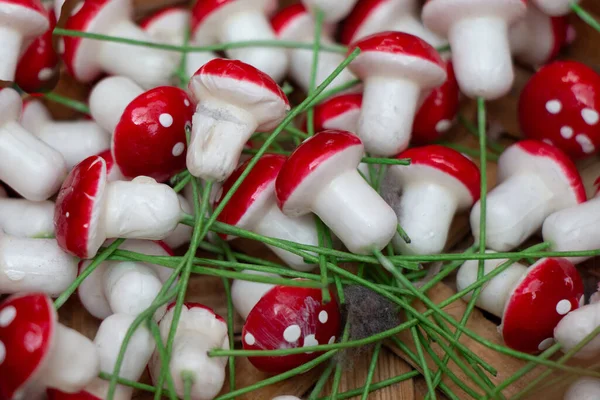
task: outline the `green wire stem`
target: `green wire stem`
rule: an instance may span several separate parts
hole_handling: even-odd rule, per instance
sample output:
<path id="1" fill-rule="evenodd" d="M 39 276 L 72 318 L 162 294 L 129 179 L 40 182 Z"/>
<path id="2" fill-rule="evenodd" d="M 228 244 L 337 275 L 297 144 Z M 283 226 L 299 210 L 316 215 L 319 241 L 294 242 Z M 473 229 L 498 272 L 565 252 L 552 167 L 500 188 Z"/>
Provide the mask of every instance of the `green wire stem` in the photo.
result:
<path id="1" fill-rule="evenodd" d="M 382 346 L 382 342 L 378 342 L 375 347 L 373 353 L 369 367 L 367 376 L 361 397 L 361 400 L 367 400 L 369 394 L 371 389 L 372 383 L 377 366 Z"/>
<path id="2" fill-rule="evenodd" d="M 572 1 L 571 6 L 571 8 L 575 14 L 585 22 L 591 27 L 600 33 L 600 22 L 597 20 L 589 13 L 576 3 Z"/>

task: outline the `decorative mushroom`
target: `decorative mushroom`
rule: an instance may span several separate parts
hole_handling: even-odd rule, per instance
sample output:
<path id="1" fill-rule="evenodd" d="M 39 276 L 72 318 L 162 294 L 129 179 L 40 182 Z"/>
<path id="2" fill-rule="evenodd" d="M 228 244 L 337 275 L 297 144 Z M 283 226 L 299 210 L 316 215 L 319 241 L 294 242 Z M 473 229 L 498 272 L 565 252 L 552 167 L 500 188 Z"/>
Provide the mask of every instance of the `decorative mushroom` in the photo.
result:
<path id="1" fill-rule="evenodd" d="M 107 373 L 112 373 L 127 332 L 134 321 L 136 316 L 122 314 L 115 314 L 108 317 L 101 323 L 94 340 L 94 344 L 100 361 L 100 371 Z M 124 358 L 119 373 L 119 377 L 135 382 L 139 380 L 146 368 L 155 348 L 154 339 L 146 327 L 142 325 L 136 329 L 128 343 Z M 106 400 L 110 384 L 109 381 L 96 377 L 77 394 L 70 394 L 54 389 L 47 390 L 48 400 Z M 131 400 L 134 388 L 123 385 L 117 385 L 113 400 Z"/>
<path id="2" fill-rule="evenodd" d="M 569 352 L 600 326 L 600 303 L 594 301 L 594 303 L 583 305 L 578 309 L 570 311 L 558 324 L 554 330 L 554 340 L 561 345 L 561 350 L 565 353 Z M 577 359 L 595 359 L 600 353 L 600 336 L 596 336 L 572 356 Z"/>
<path id="3" fill-rule="evenodd" d="M 122 173 L 114 161 L 111 150 L 110 149 L 105 151 L 98 154 L 98 156 L 104 159 L 106 163 L 107 173 L 107 182 L 112 182 L 120 180 L 128 180 Z"/>
<path id="4" fill-rule="evenodd" d="M 439 254 L 444 250 L 451 224 L 456 213 L 468 210 L 480 197 L 480 173 L 478 167 L 472 161 L 455 150 L 438 145 L 427 146 L 412 148 L 399 154 L 398 158 L 409 158 L 412 163 L 408 166 L 389 166 L 386 179 L 391 182 L 386 188 L 393 188 L 392 193 L 382 193 L 385 199 L 401 196 L 399 201 L 395 200 L 390 202 L 396 210 L 398 221 L 412 241 L 408 244 L 397 234 L 393 240 L 394 248 L 403 254 L 418 254 L 422 255 Z"/>
<path id="5" fill-rule="evenodd" d="M 584 202 L 586 198 L 585 190 L 576 167 L 566 155 L 554 146 L 533 140 L 523 140 L 507 148 L 500 157 L 498 163 L 498 181 L 501 183 L 489 192 L 487 198 L 486 227 L 486 247 L 498 251 L 508 251 L 518 246 L 542 227 L 544 220 L 551 214 L 562 209 Z M 480 202 L 473 207 L 470 217 L 471 227 L 474 236 L 478 241 L 480 222 Z"/>
<path id="6" fill-rule="evenodd" d="M 577 379 L 574 383 L 570 385 L 565 394 L 563 400 L 594 400 L 600 397 L 600 379 L 596 378 L 588 377 L 584 377 Z"/>
<path id="7" fill-rule="evenodd" d="M 19 237 L 40 238 L 46 238 L 54 236 L 53 218 L 55 205 L 52 201 L 32 201 L 24 199 L 12 198 L 4 198 L 0 195 L 0 227 L 6 234 Z"/>
<path id="8" fill-rule="evenodd" d="M 276 193 L 278 204 L 283 213 L 291 217 L 297 217 L 313 212 L 320 217 L 323 221 L 352 253 L 370 254 L 383 248 L 388 244 L 396 232 L 397 222 L 394 211 L 368 183 L 358 174 L 357 167 L 364 153 L 364 147 L 360 139 L 349 132 L 334 130 L 325 130 L 306 140 L 295 150 L 282 167 L 276 181 Z"/>
<path id="9" fill-rule="evenodd" d="M 0 253 L 0 294 L 8 294 L 31 291 L 46 293 L 50 296 L 55 297 L 61 294 L 75 279 L 77 275 L 77 260 L 60 249 L 55 239 L 43 239 L 23 238 L 3 233 L 0 228 L 0 245 L 2 249 Z"/>
<path id="10" fill-rule="evenodd" d="M 510 45 L 513 56 L 517 61 L 535 68 L 547 63 L 556 57 L 562 48 L 568 41 L 568 31 L 570 27 L 566 17 L 551 17 L 541 11 L 535 6 L 530 4 L 527 8 L 527 12 L 524 18 L 513 25 L 510 29 L 509 33 Z"/>
<path id="11" fill-rule="evenodd" d="M 49 89 L 48 85 L 55 76 L 58 71 L 59 58 L 54 49 L 52 41 L 53 35 L 53 31 L 56 26 L 56 19 L 53 9 L 49 13 L 49 26 L 48 30 L 38 37 L 29 45 L 21 56 L 16 68 L 15 82 L 20 88 L 29 93 L 33 93 L 45 89 Z"/>
<path id="12" fill-rule="evenodd" d="M 275 181 L 277 176 L 286 160 L 286 156 L 270 154 L 266 154 L 260 158 L 218 217 L 218 221 L 266 236 L 304 244 L 318 246 L 318 235 L 313 215 L 306 215 L 296 218 L 291 218 L 282 213 L 278 207 L 275 195 Z M 306 263 L 302 257 L 273 246 L 267 246 L 291 268 L 301 271 L 311 271 L 316 265 Z M 247 162 L 240 167 L 224 182 L 220 197 L 217 201 L 216 206 L 220 203 L 223 197 L 230 189 L 247 167 Z M 227 235 L 223 235 L 223 239 L 227 239 Z"/>
<path id="13" fill-rule="evenodd" d="M 496 99 L 506 94 L 510 89 L 514 80 L 514 75 L 509 42 L 509 26 L 524 16 L 526 11 L 526 0 L 505 0 L 497 1 L 492 5 L 486 0 L 461 1 L 457 0 L 428 0 L 423 9 L 422 16 L 425 25 L 435 33 L 448 38 L 452 52 L 452 59 L 461 91 L 469 97 L 482 97 L 488 100 Z"/>
<path id="14" fill-rule="evenodd" d="M 66 251 L 83 259 L 94 257 L 103 242 L 108 238 L 123 238 L 159 240 L 168 236 L 176 228 L 182 213 L 177 193 L 167 185 L 158 183 L 152 178 L 140 176 L 130 181 L 107 182 L 107 169 L 105 160 L 97 155 L 84 160 L 71 171 L 60 190 L 57 198 L 54 219 L 58 244 Z"/>
<path id="15" fill-rule="evenodd" d="M 557 61 L 540 68 L 536 74 L 532 76 L 523 89 L 519 99 L 519 121 L 522 132 L 528 138 L 540 140 L 553 144 L 559 148 L 572 158 L 576 159 L 587 157 L 600 151 L 600 75 L 589 67 L 581 63 L 573 61 Z"/>
<path id="16" fill-rule="evenodd" d="M 423 93 L 443 84 L 447 77 L 445 64 L 435 49 L 418 37 L 404 33 L 388 31 L 369 36 L 351 45 L 348 52 L 360 47 L 361 52 L 349 67 L 358 77 L 364 80 L 363 102 L 357 132 L 369 153 L 381 156 L 390 156 L 395 155 L 407 148 L 410 140 L 413 122 L 419 103 L 419 99 Z"/>
<path id="17" fill-rule="evenodd" d="M 324 13 L 324 21 L 330 23 L 336 23 L 345 18 L 351 11 L 358 1 L 359 0 L 301 0 L 303 6 L 314 12 L 318 9 Z"/>
<path id="18" fill-rule="evenodd" d="M 529 268 L 519 263 L 513 264 L 500 274 L 491 279 L 483 288 L 476 302 L 478 307 L 502 319 L 499 331 L 508 347 L 527 353 L 536 353 L 546 350 L 554 343 L 553 334 L 554 329 L 564 316 L 572 310 L 576 310 L 581 304 L 584 295 L 583 282 L 574 265 L 562 258 L 543 258 Z M 476 281 L 478 273 L 478 260 L 469 260 L 461 266 L 457 275 L 457 290 L 461 291 Z M 504 259 L 486 260 L 484 273 L 487 274 L 508 260 Z M 464 299 L 469 300 L 471 296 L 470 292 Z"/>
<path id="19" fill-rule="evenodd" d="M 191 400 L 211 400 L 220 392 L 225 380 L 225 367 L 228 361 L 228 357 L 209 357 L 208 352 L 214 348 L 229 349 L 229 341 L 226 321 L 209 308 L 197 303 L 184 303 L 174 339 L 172 352 L 168 369 L 172 376 L 177 394 L 183 398 L 184 392 L 184 376 L 188 375 L 191 379 Z M 160 321 L 159 326 L 162 339 L 166 342 L 174 316 L 174 302 L 167 309 L 166 313 Z M 149 364 L 149 371 L 154 383 L 157 384 L 161 371 L 161 364 L 158 352 L 155 352 Z"/>
<path id="20" fill-rule="evenodd" d="M 50 113 L 41 101 L 31 98 L 23 101 L 23 109 L 21 117 L 21 123 L 23 127 L 35 135 L 44 142 L 61 153 L 69 170 L 84 159 L 110 148 L 110 135 L 99 126 L 96 122 L 87 120 L 73 121 L 54 121 Z"/>
<path id="21" fill-rule="evenodd" d="M 154 300 L 173 270 L 157 265 L 131 261 L 104 261 L 82 282 L 78 289 L 79 299 L 86 310 L 93 316 L 99 319 L 103 319 L 115 313 L 122 313 L 130 315 L 138 315 L 149 307 Z M 119 248 L 123 250 L 131 251 L 149 255 L 162 256 L 173 255 L 172 251 L 163 244 L 150 241 L 136 240 L 127 240 Z M 89 265 L 90 261 L 80 261 L 79 266 L 80 274 L 84 272 Z"/>
<path id="22" fill-rule="evenodd" d="M 0 28 L 3 32 L 0 36 L 0 49 L 2 49 L 2 55 L 0 65 L 0 80 L 9 81 L 14 80 L 18 62 L 24 44 L 47 31 L 50 24 L 47 10 L 43 6 L 40 0 L 2 0 L 0 3 Z"/>
<path id="23" fill-rule="evenodd" d="M 0 381 L 0 395 L 3 399 L 34 398 L 49 387 L 72 393 L 79 391 L 99 374 L 99 360 L 93 343 L 80 333 L 59 323 L 56 311 L 50 298 L 40 293 L 23 293 L 6 298 L 0 305 Z"/>
<path id="24" fill-rule="evenodd" d="M 63 59 L 68 70 L 78 81 L 85 83 L 92 82 L 104 72 L 114 75 L 121 75 L 129 77 L 143 87 L 149 89 L 159 85 L 168 84 L 177 66 L 176 61 L 172 57 L 171 52 L 144 46 L 137 46 L 121 43 L 66 36 L 64 40 L 65 49 Z M 131 21 L 132 11 L 131 0 L 96 0 L 94 1 L 83 1 L 74 10 L 66 21 L 65 28 L 89 33 L 93 33 L 144 41 L 152 41 L 152 37 Z"/>
<path id="25" fill-rule="evenodd" d="M 57 191 L 66 174 L 66 167 L 65 162 L 61 154 L 37 138 L 19 123 L 22 107 L 21 99 L 18 93 L 10 88 L 0 89 L 0 180 L 4 182 L 25 198 L 29 200 L 41 201 L 49 198 Z"/>
<path id="26" fill-rule="evenodd" d="M 535 5 L 546 14 L 552 16 L 561 16 L 566 15 L 570 13 L 572 9 L 572 4 L 577 4 L 581 0 L 532 0 L 532 3 Z"/>
<path id="27" fill-rule="evenodd" d="M 111 147 L 114 160 L 123 174 L 131 178 L 142 175 L 151 177 L 160 182 L 164 182 L 177 173 L 185 169 L 186 137 L 186 129 L 190 130 L 194 106 L 185 91 L 175 87 L 163 86 L 146 91 L 127 78 L 123 77 L 109 77 L 98 83 L 90 95 L 90 111 L 98 123 L 113 134 Z"/>
<path id="28" fill-rule="evenodd" d="M 206 0 L 196 2 L 192 12 L 192 38 L 198 43 L 204 43 L 208 40 L 223 43 L 253 40 L 277 40 L 266 14 L 272 9 L 272 0 Z M 227 57 L 232 59 L 239 60 L 256 68 L 276 81 L 280 81 L 285 76 L 288 65 L 286 50 L 282 48 L 268 47 L 246 47 L 224 50 Z"/>
<path id="29" fill-rule="evenodd" d="M 235 308 L 245 321 L 242 333 L 242 343 L 245 350 L 269 350 L 315 346 L 321 344 L 333 344 L 340 332 L 341 318 L 338 304 L 332 291 L 330 290 L 332 301 L 323 305 L 321 289 L 273 285 L 240 280 L 234 280 L 232 287 L 232 300 Z M 302 365 L 319 356 L 320 352 L 306 352 L 284 356 L 249 357 L 249 361 L 259 370 L 271 373 L 281 373 Z M 243 271 L 250 274 L 270 276 L 278 276 L 254 271 Z"/>
<path id="30" fill-rule="evenodd" d="M 413 16 L 416 9 L 416 0 L 359 0 L 349 14 L 343 24 L 340 37 L 343 44 L 348 45 L 367 36 L 390 29 L 397 21 L 401 20 L 403 15 Z"/>
<path id="31" fill-rule="evenodd" d="M 271 24 L 278 38 L 282 40 L 312 43 L 314 39 L 314 22 L 313 17 L 302 4 L 294 4 L 280 10 L 271 20 Z M 313 51 L 305 49 L 290 49 L 290 75 L 299 86 L 306 92 L 310 90 L 313 56 Z M 329 52 L 319 52 L 315 83 L 318 87 L 344 60 L 343 55 Z M 330 84 L 334 86 L 340 85 L 356 79 L 349 70 L 345 69 Z M 324 44 L 332 42 L 331 38 L 323 33 L 321 40 Z M 337 4 L 343 1 L 337 0 Z"/>
<path id="32" fill-rule="evenodd" d="M 189 83 L 189 90 L 197 105 L 193 120 L 191 138 L 187 155 L 187 167 L 192 175 L 210 181 L 224 181 L 236 167 L 244 146 L 255 131 L 267 131 L 273 129 L 282 121 L 290 107 L 288 100 L 282 90 L 269 76 L 250 65 L 240 61 L 217 58 L 205 64 L 193 75 Z"/>

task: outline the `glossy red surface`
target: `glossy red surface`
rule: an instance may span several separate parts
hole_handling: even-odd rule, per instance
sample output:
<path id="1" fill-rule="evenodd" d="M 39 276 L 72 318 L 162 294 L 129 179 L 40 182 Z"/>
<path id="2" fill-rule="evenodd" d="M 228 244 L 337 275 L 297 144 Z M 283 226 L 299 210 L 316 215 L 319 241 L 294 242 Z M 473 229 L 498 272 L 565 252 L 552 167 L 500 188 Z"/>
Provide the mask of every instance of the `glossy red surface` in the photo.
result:
<path id="1" fill-rule="evenodd" d="M 264 154 L 258 161 L 249 174 L 236 191 L 217 218 L 218 221 L 235 226 L 246 214 L 252 205 L 269 186 L 273 184 L 276 179 L 278 174 L 286 160 L 286 156 L 273 154 Z M 218 206 L 223 198 L 246 169 L 248 164 L 252 160 L 248 160 L 234 171 L 230 177 L 223 183 L 221 196 L 217 201 L 216 206 Z M 221 234 L 224 239 L 227 235 Z"/>
<path id="2" fill-rule="evenodd" d="M 162 86 L 148 91 L 135 98 L 126 108 L 120 120 L 115 129 L 112 139 L 112 151 L 115 161 L 124 175 L 132 178 L 141 175 L 149 176 L 160 182 L 164 182 L 172 176 L 185 168 L 187 144 L 185 129 L 187 125 L 190 129 L 195 108 L 186 92 L 176 87 Z"/>
<path id="3" fill-rule="evenodd" d="M 195 4 L 192 10 L 191 26 L 192 36 L 198 28 L 202 23 L 207 18 L 214 12 L 218 10 L 225 5 L 236 1 L 238 0 L 198 0 Z"/>
<path id="4" fill-rule="evenodd" d="M 357 2 L 355 7 L 347 17 L 343 25 L 341 32 L 341 43 L 347 45 L 354 41 L 354 37 L 360 28 L 377 8 L 381 6 L 392 6 L 394 1 L 388 0 L 361 0 Z"/>
<path id="5" fill-rule="evenodd" d="M 98 397 L 91 394 L 85 391 L 80 392 L 71 394 L 67 393 L 54 389 L 49 388 L 46 392 L 48 400 L 103 400 Z"/>
<path id="6" fill-rule="evenodd" d="M 358 55 L 357 59 L 361 58 L 362 55 L 369 52 L 381 52 L 416 57 L 433 63 L 445 69 L 445 64 L 437 51 L 433 47 L 423 40 L 413 35 L 401 32 L 391 31 L 384 31 L 366 37 L 349 45 L 348 54 L 352 53 L 357 47 L 361 49 L 361 54 Z"/>
<path id="7" fill-rule="evenodd" d="M 552 50 L 549 55 L 546 63 L 556 58 L 563 47 L 569 44 L 568 41 L 569 37 L 568 36 L 569 25 L 567 16 L 561 16 L 559 17 L 550 17 L 552 28 L 554 43 Z"/>
<path id="8" fill-rule="evenodd" d="M 358 93 L 351 93 L 349 94 L 344 94 L 333 97 L 318 105 L 314 109 L 314 127 L 316 132 L 326 129 L 327 122 L 346 113 L 353 112 L 359 112 L 362 104 L 362 94 Z"/>
<path id="9" fill-rule="evenodd" d="M 88 241 L 92 233 L 92 217 L 98 213 L 98 198 L 104 187 L 106 176 L 106 165 L 104 159 L 99 156 L 90 156 L 72 169 L 63 183 L 56 200 L 54 220 L 56 239 L 60 247 L 65 251 L 80 258 L 89 258 L 88 249 Z"/>
<path id="10" fill-rule="evenodd" d="M 337 130 L 325 130 L 304 141 L 289 157 L 282 167 L 276 180 L 276 194 L 279 207 L 281 208 L 301 182 L 305 179 L 324 162 L 331 157 L 353 146 L 362 146 L 362 141 L 356 136 L 349 132 Z"/>
<path id="11" fill-rule="evenodd" d="M 187 9 L 183 7 L 166 7 L 168 8 L 161 9 L 153 13 L 142 19 L 139 23 L 140 27 L 145 30 L 149 28 L 153 24 L 159 22 L 162 18 L 167 16 L 172 13 L 178 13 L 182 12 L 184 13 L 188 13 Z"/>
<path id="12" fill-rule="evenodd" d="M 479 169 L 475 163 L 457 151 L 440 145 L 429 145 L 427 146 L 411 148 L 399 154 L 397 158 L 411 158 L 411 166 L 401 168 L 409 168 L 414 165 L 425 165 L 439 170 L 455 178 L 461 182 L 470 193 L 473 199 L 473 203 L 480 199 L 480 173 Z"/>
<path id="13" fill-rule="evenodd" d="M 572 160 L 567 157 L 566 154 L 559 149 L 546 143 L 534 140 L 523 140 L 515 144 L 515 145 L 530 154 L 541 157 L 545 157 L 555 161 L 560 167 L 568 180 L 576 198 L 579 203 L 585 202 L 587 199 L 584 186 L 580 174 Z"/>
<path id="14" fill-rule="evenodd" d="M 1 3 L 18 5 L 31 9 L 40 13 L 40 14 L 47 15 L 47 11 L 44 7 L 40 0 L 2 0 Z"/>
<path id="15" fill-rule="evenodd" d="M 50 89 L 47 85 L 51 82 L 58 71 L 58 66 L 59 58 L 53 47 L 52 39 L 53 37 L 52 33 L 56 25 L 56 18 L 53 10 L 50 10 L 49 17 L 50 27 L 46 32 L 38 37 L 30 44 L 22 55 L 17 66 L 15 81 L 20 88 L 29 93 L 37 92 L 43 89 Z"/>
<path id="16" fill-rule="evenodd" d="M 42 293 L 28 293 L 8 297 L 0 306 L 0 312 L 3 322 L 0 326 L 0 344 L 5 352 L 4 360 L 0 364 L 0 400 L 11 400 L 13 396 L 34 374 L 48 355 L 55 330 L 56 314 L 51 299 Z"/>
<path id="17" fill-rule="evenodd" d="M 529 268 L 526 275 L 516 286 L 505 308 L 502 324 L 502 335 L 507 346 L 516 350 L 528 353 L 538 353 L 540 344 L 545 340 L 553 337 L 554 328 L 564 316 L 565 309 L 558 305 L 563 300 L 569 302 L 571 311 L 577 309 L 584 292 L 582 280 L 575 266 L 565 259 L 557 258 L 548 258 L 539 261 Z"/>
<path id="18" fill-rule="evenodd" d="M 548 141 L 562 150 L 573 159 L 578 159 L 598 153 L 600 146 L 600 75 L 584 64 L 573 61 L 558 61 L 542 67 L 529 81 L 520 94 L 518 116 L 521 129 L 526 137 L 539 140 Z"/>
<path id="19" fill-rule="evenodd" d="M 322 305 L 321 289 L 276 286 L 264 295 L 250 313 L 243 328 L 242 337 L 243 349 L 248 350 L 270 350 L 302 347 L 327 344 L 337 339 L 340 332 L 341 320 L 339 309 L 334 293 L 330 291 L 332 299 L 328 304 Z M 249 357 L 249 361 L 259 370 L 272 373 L 281 373 L 304 364 L 319 356 L 321 352 L 315 352 L 310 354 L 304 353 L 275 357 Z M 248 344 L 253 342 L 250 338 L 254 338 L 254 344 Z M 287 328 L 291 328 L 284 336 Z"/>
<path id="20" fill-rule="evenodd" d="M 282 9 L 274 15 L 271 19 L 271 25 L 277 36 L 279 36 L 284 29 L 297 18 L 306 15 L 308 12 L 304 6 L 300 3 L 288 6 Z"/>
<path id="21" fill-rule="evenodd" d="M 213 309 L 204 305 L 200 303 L 194 302 L 186 302 L 182 304 L 184 305 L 182 306 L 189 310 L 196 308 L 200 308 L 208 311 L 215 315 L 215 318 L 220 321 L 226 324 L 226 322 L 224 318 L 219 315 L 215 313 Z M 175 302 L 171 302 L 167 307 L 166 310 L 166 314 L 170 311 L 175 308 L 176 304 Z"/>
<path id="22" fill-rule="evenodd" d="M 421 145 L 431 143 L 437 140 L 447 132 L 454 123 L 460 107 L 460 91 L 451 62 L 448 62 L 446 67 L 447 75 L 447 79 L 443 85 L 433 90 L 418 110 L 413 123 L 412 140 L 413 144 Z"/>
<path id="23" fill-rule="evenodd" d="M 192 77 L 199 75 L 212 75 L 218 78 L 223 77 L 253 83 L 259 86 L 267 89 L 279 97 L 289 106 L 289 102 L 286 95 L 275 81 L 265 73 L 250 65 L 238 60 L 232 60 L 220 58 L 216 58 L 203 65 Z"/>

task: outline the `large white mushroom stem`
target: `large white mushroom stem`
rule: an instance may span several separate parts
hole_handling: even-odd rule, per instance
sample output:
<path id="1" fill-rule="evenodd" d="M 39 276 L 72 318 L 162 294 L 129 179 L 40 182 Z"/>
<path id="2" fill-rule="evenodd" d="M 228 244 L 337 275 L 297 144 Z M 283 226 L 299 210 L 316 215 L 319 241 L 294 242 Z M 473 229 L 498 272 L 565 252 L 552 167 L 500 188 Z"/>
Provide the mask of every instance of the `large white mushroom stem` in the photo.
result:
<path id="1" fill-rule="evenodd" d="M 565 394 L 564 400 L 595 400 L 600 398 L 600 379 L 596 378 L 588 377 L 583 377 L 574 382 L 568 389 Z"/>
<path id="2" fill-rule="evenodd" d="M 133 100 L 144 92 L 141 87 L 129 78 L 121 76 L 107 77 L 96 84 L 90 94 L 89 101 L 90 112 L 95 121 L 104 129 L 112 134 L 120 120 L 123 113 L 126 108 Z"/>
<path id="3" fill-rule="evenodd" d="M 595 302 L 579 308 L 570 312 L 559 322 L 554 331 L 554 338 L 561 346 L 561 350 L 565 353 L 570 351 L 590 335 L 594 330 L 600 326 L 600 302 Z M 579 359 L 595 359 L 600 353 L 600 336 L 596 336 L 572 357 Z"/>

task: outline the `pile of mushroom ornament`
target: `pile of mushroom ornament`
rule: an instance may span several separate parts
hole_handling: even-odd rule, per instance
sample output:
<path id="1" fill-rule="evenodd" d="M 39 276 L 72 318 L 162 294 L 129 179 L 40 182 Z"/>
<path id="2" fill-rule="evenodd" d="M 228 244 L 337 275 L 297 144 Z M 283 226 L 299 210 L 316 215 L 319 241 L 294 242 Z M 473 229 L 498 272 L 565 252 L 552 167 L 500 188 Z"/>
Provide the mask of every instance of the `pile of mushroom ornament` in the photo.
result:
<path id="1" fill-rule="evenodd" d="M 428 0 L 420 10 L 415 0 L 303 0 L 284 7 L 275 0 L 197 0 L 188 7 L 168 7 L 136 19 L 131 0 L 88 0 L 80 1 L 0 0 L 0 79 L 9 83 L 0 90 L 0 293 L 5 296 L 0 305 L 0 399 L 131 399 L 135 389 L 119 382 L 115 387 L 98 375 L 119 369 L 119 377 L 136 383 L 147 369 L 155 386 L 163 383 L 165 367 L 177 396 L 198 400 L 216 399 L 225 388 L 228 358 L 210 356 L 213 349 L 229 349 L 233 333 L 227 320 L 206 305 L 174 297 L 164 299 L 164 289 L 187 281 L 183 274 L 172 279 L 173 263 L 161 264 L 198 239 L 193 225 L 208 222 L 216 209 L 215 231 L 201 238 L 207 247 L 226 246 L 240 235 L 264 241 L 288 269 L 309 274 L 323 264 L 324 231 L 336 252 L 383 258 L 382 249 L 413 257 L 442 255 L 449 244 L 454 216 L 469 213 L 473 241 L 487 248 L 484 276 L 510 260 L 494 253 L 522 249 L 526 243 L 546 242 L 555 253 L 600 250 L 600 188 L 583 180 L 575 164 L 594 159 L 600 151 L 600 74 L 578 61 L 554 59 L 577 38 L 567 19 L 569 0 L 516 0 L 490 1 Z M 566 353 L 600 326 L 600 297 L 585 298 L 580 265 L 592 255 L 543 257 L 531 265 L 517 261 L 484 284 L 475 305 L 501 320 L 499 332 L 507 348 L 536 355 L 558 342 Z M 232 280 L 230 302 L 244 321 L 240 346 L 247 350 L 281 350 L 334 344 L 344 335 L 344 303 L 335 287 L 302 287 L 303 278 L 248 267 Z M 462 99 L 496 100 L 509 94 L 515 79 L 513 61 L 535 71 L 520 94 L 517 114 L 522 138 L 506 147 L 498 158 L 498 185 L 482 194 L 480 166 L 445 137 L 456 124 Z M 47 93 L 58 80 L 60 71 L 89 88 L 88 115 L 77 120 L 54 120 Z M 51 298 L 77 296 L 85 312 L 102 321 L 93 341 L 60 323 Z M 248 357 L 254 369 L 277 375 L 305 365 L 324 352 L 309 350 L 286 355 Z M 291 82 L 298 92 L 310 94 L 324 82 L 341 89 L 310 104 L 313 111 L 289 122 L 292 105 L 284 89 Z M 249 40 L 294 42 L 290 45 L 224 47 L 222 51 L 177 51 L 177 45 L 206 46 Z M 572 385 L 564 399 L 600 398 L 600 383 L 589 378 Z M 475 258 L 459 266 L 455 284 L 460 292 L 481 278 Z M 320 24 L 322 46 L 347 46 L 347 54 L 323 50 L 313 57 L 314 30 Z M 574 354 L 578 359 L 594 359 L 600 352 L 600 335 Z M 147 319 L 156 322 L 161 343 L 157 344 L 148 324 L 141 324 L 129 335 L 130 326 L 155 306 Z M 263 146 L 265 135 L 275 130 L 291 136 L 278 148 Z M 59 17 L 67 29 L 84 35 L 52 34 Z M 349 55 L 355 58 L 334 79 L 327 79 Z M 198 198 L 192 178 L 212 192 Z M 104 251 L 116 244 L 122 253 L 114 257 Z M 168 341 L 171 346 L 166 366 L 162 351 Z M 93 35 L 120 37 L 126 41 L 102 40 Z M 153 46 L 134 45 L 126 40 L 157 44 Z M 284 393 L 274 400 L 299 399 Z"/>

